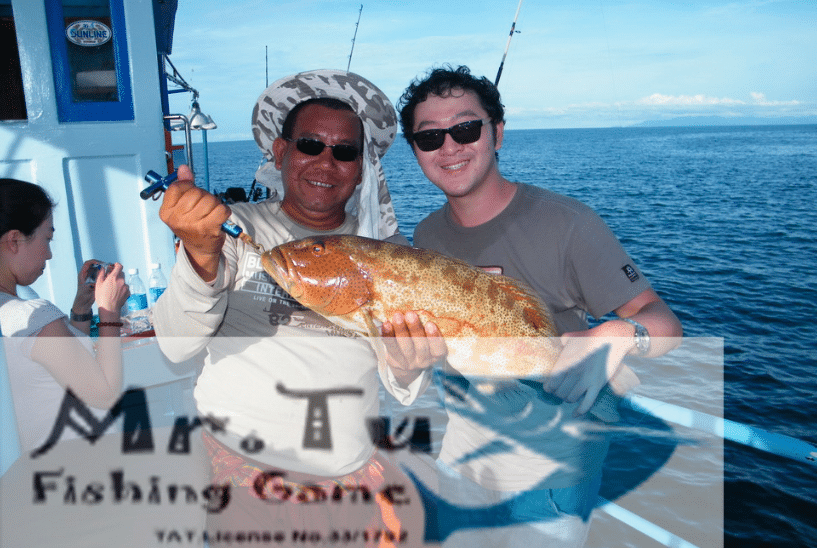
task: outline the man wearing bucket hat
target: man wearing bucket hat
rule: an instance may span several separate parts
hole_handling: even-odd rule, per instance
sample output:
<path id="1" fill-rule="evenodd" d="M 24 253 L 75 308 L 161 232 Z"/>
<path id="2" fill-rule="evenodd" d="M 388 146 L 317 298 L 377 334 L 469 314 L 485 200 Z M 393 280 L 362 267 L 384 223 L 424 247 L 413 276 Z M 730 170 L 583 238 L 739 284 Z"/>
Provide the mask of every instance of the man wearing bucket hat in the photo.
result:
<path id="1" fill-rule="evenodd" d="M 378 415 L 378 375 L 389 392 L 405 403 L 411 402 L 430 382 L 423 369 L 446 351 L 422 335 L 434 335 L 436 327 L 398 321 L 396 327 L 416 337 L 414 360 L 403 369 L 378 368 L 377 360 L 367 343 L 344 332 L 293 300 L 263 270 L 257 249 L 240 240 L 225 237 L 219 226 L 229 218 L 264 249 L 311 235 L 352 234 L 407 243 L 398 228 L 380 160 L 396 136 L 397 118 L 391 102 L 375 85 L 356 74 L 333 70 L 315 70 L 279 79 L 262 93 L 252 113 L 254 138 L 269 161 L 258 177 L 274 191 L 274 197 L 258 204 L 234 204 L 230 210 L 212 195 L 194 186 L 189 169 L 179 168 L 179 180 L 168 188 L 159 214 L 182 242 L 166 293 L 155 305 L 154 321 L 161 349 L 172 361 L 186 360 L 206 348 L 207 354 L 194 394 L 200 416 L 213 418 L 219 426 L 202 431 L 213 485 L 232 485 L 229 503 L 222 512 L 208 515 L 208 531 L 282 530 L 286 541 L 300 545 L 295 533 L 317 531 L 323 540 L 338 532 L 366 530 L 406 534 L 409 544 L 421 540 L 423 527 L 418 498 L 400 508 L 376 493 L 395 483 L 409 490 L 410 482 L 375 451 L 365 420 Z"/>

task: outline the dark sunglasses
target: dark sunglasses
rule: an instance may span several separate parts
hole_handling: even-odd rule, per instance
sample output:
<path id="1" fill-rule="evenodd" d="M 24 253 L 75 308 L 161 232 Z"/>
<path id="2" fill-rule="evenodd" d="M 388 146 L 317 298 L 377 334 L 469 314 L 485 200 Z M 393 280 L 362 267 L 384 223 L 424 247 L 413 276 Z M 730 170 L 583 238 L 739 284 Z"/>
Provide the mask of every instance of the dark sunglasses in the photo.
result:
<path id="1" fill-rule="evenodd" d="M 484 123 L 491 120 L 473 120 L 457 124 L 446 129 L 432 129 L 417 132 L 413 134 L 412 139 L 419 149 L 426 152 L 436 150 L 443 146 L 446 134 L 450 134 L 453 140 L 460 144 L 469 144 L 478 141 L 481 136 L 481 129 Z"/>
<path id="2" fill-rule="evenodd" d="M 297 149 L 303 153 L 312 156 L 318 156 L 326 147 L 330 148 L 335 159 L 344 162 L 350 162 L 355 161 L 360 153 L 357 147 L 345 144 L 327 145 L 323 142 L 319 140 L 308 138 L 300 138 L 296 140 L 292 139 L 284 139 L 290 142 L 295 141 Z"/>

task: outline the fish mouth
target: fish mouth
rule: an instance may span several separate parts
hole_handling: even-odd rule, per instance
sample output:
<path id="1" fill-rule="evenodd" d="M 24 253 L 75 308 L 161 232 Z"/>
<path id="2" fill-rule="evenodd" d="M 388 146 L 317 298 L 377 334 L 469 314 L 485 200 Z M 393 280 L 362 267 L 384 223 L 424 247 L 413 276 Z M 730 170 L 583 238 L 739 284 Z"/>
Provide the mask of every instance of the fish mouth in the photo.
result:
<path id="1" fill-rule="evenodd" d="M 297 295 L 292 293 L 296 286 L 294 282 L 297 278 L 286 257 L 279 249 L 274 248 L 262 254 L 262 265 L 264 269 L 275 281 L 275 282 L 292 296 L 297 299 Z"/>

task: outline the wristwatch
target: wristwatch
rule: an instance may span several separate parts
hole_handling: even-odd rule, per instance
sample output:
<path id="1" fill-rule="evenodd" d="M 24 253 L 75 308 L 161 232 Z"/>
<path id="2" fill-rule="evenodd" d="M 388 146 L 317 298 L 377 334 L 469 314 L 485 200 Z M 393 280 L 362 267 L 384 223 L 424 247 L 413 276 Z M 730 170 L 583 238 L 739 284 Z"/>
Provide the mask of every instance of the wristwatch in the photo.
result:
<path id="1" fill-rule="evenodd" d="M 70 316 L 70 321 L 82 322 L 91 321 L 93 318 L 93 314 L 90 312 L 83 314 L 77 314 L 71 309 Z"/>
<path id="2" fill-rule="evenodd" d="M 645 327 L 636 321 L 629 318 L 620 318 L 624 321 L 631 324 L 635 327 L 635 331 L 634 338 L 638 356 L 644 356 L 649 352 L 650 346 L 650 337 L 649 333 Z"/>

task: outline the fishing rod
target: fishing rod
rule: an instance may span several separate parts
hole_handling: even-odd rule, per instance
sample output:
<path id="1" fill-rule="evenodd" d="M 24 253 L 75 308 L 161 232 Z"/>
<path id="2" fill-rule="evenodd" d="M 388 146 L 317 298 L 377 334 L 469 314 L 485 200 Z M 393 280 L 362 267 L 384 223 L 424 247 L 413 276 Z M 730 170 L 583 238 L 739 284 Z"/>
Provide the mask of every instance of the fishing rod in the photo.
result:
<path id="1" fill-rule="evenodd" d="M 498 86 L 499 81 L 501 76 L 504 64 L 509 48 L 511 40 L 515 32 L 519 32 L 520 31 L 515 31 L 515 27 L 522 4 L 522 0 L 520 0 L 518 5 L 514 19 L 510 31 L 509 36 L 503 56 L 501 61 L 495 81 L 495 86 Z"/>
<path id="2" fill-rule="evenodd" d="M 358 19 L 355 28 L 355 30 L 352 41 L 352 45 L 347 65 L 347 72 L 349 72 L 351 62 L 354 49 L 355 42 L 360 20 L 362 15 L 363 3 L 360 6 Z"/>

